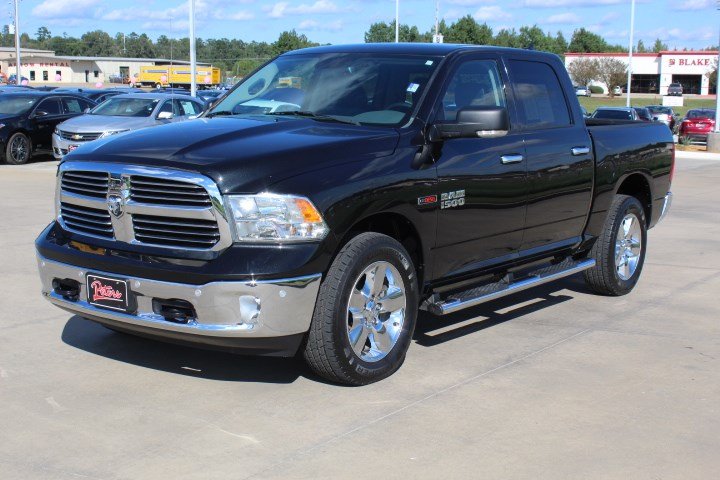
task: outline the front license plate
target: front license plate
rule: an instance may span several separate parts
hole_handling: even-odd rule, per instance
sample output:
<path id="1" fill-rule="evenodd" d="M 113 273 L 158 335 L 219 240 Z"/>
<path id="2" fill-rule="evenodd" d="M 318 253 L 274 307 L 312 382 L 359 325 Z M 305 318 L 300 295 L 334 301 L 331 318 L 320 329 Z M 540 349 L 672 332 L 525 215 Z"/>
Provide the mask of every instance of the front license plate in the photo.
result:
<path id="1" fill-rule="evenodd" d="M 117 279 L 88 274 L 86 280 L 88 303 L 94 306 L 124 312 L 129 312 L 128 288 L 126 281 Z"/>

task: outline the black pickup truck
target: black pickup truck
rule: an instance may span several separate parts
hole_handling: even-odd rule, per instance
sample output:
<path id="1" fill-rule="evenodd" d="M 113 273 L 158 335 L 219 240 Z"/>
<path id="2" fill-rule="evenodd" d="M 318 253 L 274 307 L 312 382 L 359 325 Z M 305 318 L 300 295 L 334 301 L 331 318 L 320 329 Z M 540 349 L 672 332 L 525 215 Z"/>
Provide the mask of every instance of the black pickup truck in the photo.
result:
<path id="1" fill-rule="evenodd" d="M 129 133 L 85 145 L 67 156 L 58 169 L 56 198 L 57 217 L 35 242 L 44 296 L 57 306 L 112 329 L 175 342 L 260 354 L 292 356 L 300 352 L 316 373 L 335 382 L 363 385 L 389 376 L 403 364 L 420 308 L 439 316 L 582 271 L 590 288 L 605 296 L 630 293 L 640 277 L 647 246 L 647 232 L 668 212 L 674 160 L 673 138 L 663 123 L 584 120 L 569 77 L 557 56 L 533 51 L 452 45 L 400 44 L 319 47 L 287 53 L 265 64 L 222 98 L 199 120 Z"/>

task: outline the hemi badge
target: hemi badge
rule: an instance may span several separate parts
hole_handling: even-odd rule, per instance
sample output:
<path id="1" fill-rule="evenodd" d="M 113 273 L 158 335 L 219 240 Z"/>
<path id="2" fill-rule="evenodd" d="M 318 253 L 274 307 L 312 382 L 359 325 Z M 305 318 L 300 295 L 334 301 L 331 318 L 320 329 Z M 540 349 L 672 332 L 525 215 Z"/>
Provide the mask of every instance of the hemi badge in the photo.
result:
<path id="1" fill-rule="evenodd" d="M 437 195 L 428 195 L 430 196 L 419 197 L 418 200 L 418 205 L 420 206 L 433 204 L 437 203 L 438 199 Z"/>

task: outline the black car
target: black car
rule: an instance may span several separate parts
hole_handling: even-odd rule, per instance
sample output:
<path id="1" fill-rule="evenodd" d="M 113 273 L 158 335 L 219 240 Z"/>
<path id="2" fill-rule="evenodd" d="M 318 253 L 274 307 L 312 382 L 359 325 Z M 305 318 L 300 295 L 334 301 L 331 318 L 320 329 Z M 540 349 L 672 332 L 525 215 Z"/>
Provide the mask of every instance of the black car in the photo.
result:
<path id="1" fill-rule="evenodd" d="M 25 164 L 35 152 L 47 150 L 49 154 L 52 142 L 52 134 L 56 126 L 67 119 L 83 114 L 85 109 L 94 107 L 96 103 L 90 99 L 74 94 L 66 94 L 51 92 L 40 92 L 31 90 L 14 93 L 3 93 L 0 97 L 0 154 L 4 154 L 5 162 L 13 164 Z"/>

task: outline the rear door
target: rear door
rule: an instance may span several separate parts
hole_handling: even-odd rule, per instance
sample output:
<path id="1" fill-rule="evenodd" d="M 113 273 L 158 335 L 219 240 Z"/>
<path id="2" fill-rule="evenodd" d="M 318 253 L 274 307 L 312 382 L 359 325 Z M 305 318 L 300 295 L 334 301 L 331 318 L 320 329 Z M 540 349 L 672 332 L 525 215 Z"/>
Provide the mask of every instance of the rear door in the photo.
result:
<path id="1" fill-rule="evenodd" d="M 525 148 L 512 103 L 508 96 L 507 79 L 500 57 L 490 54 L 463 55 L 451 69 L 436 106 L 435 122 L 454 122 L 460 109 L 476 106 L 498 106 L 508 108 L 511 126 L 507 135 L 493 138 L 460 138 L 448 139 L 438 145 L 435 152 L 438 181 L 438 225 L 434 267 L 437 277 L 461 275 L 493 263 L 511 258 L 520 248 L 525 220 L 526 176 Z"/>
<path id="2" fill-rule="evenodd" d="M 527 212 L 524 238 L 520 250 L 549 249 L 575 243 L 583 232 L 591 202 L 594 168 L 591 140 L 584 122 L 579 118 L 575 119 L 566 93 L 570 88 L 569 79 L 562 78 L 568 87 L 563 89 L 556 65 L 535 59 L 529 60 L 524 57 L 510 57 L 507 63 L 514 92 L 519 119 L 524 136 L 527 159 L 528 187 Z"/>

